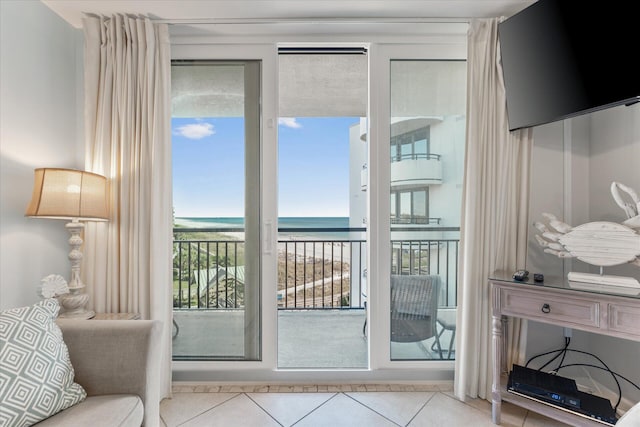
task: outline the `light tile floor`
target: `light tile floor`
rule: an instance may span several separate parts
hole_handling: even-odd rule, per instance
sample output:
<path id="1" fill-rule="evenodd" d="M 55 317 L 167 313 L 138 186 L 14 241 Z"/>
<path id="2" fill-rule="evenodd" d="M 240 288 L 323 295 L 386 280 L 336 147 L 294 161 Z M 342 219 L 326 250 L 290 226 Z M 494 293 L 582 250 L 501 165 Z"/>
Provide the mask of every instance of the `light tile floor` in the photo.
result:
<path id="1" fill-rule="evenodd" d="M 174 385 L 172 398 L 161 401 L 161 413 L 162 427 L 192 426 L 255 427 L 290 427 L 344 427 L 408 426 L 413 427 L 475 427 L 494 426 L 491 420 L 491 404 L 481 398 L 462 403 L 453 396 L 451 384 L 439 384 L 423 385 L 278 385 L 274 386 L 260 385 L 230 386 L 208 385 Z M 503 402 L 501 425 L 505 427 L 565 427 L 567 425 Z"/>

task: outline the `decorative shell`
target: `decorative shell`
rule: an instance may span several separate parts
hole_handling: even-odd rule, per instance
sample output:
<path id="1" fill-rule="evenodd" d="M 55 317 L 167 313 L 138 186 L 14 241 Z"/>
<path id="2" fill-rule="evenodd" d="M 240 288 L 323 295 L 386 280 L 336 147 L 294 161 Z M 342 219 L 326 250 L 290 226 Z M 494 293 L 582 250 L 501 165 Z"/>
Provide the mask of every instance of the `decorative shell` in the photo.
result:
<path id="1" fill-rule="evenodd" d="M 65 294 L 69 293 L 69 289 L 66 280 L 62 276 L 54 274 L 50 274 L 42 279 L 40 285 L 37 290 L 38 295 L 39 295 L 43 298 L 54 298 L 59 296 Z"/>

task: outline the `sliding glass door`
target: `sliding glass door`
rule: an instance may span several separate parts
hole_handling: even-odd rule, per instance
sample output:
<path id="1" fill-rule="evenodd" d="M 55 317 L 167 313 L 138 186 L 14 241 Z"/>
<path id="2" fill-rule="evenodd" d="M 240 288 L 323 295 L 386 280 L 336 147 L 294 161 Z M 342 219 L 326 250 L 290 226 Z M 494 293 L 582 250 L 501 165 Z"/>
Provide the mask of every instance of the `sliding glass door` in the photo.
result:
<path id="1" fill-rule="evenodd" d="M 260 360 L 261 354 L 260 218 L 260 61 L 175 61 L 172 67 L 172 118 L 174 229 L 174 289 L 173 360 Z"/>

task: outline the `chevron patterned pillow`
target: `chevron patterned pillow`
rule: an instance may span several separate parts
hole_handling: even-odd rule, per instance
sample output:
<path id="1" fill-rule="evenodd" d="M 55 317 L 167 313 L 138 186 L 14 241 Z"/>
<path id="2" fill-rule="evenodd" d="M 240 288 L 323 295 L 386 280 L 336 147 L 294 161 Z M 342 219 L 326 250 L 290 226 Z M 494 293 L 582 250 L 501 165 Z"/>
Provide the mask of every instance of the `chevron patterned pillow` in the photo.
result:
<path id="1" fill-rule="evenodd" d="M 54 299 L 47 299 L 30 306 L 0 311 L 0 426 L 20 427 L 32 425 L 84 400 L 87 394 L 81 386 L 74 382 L 74 370 L 70 361 L 67 347 L 63 340 L 62 332 L 55 321 L 60 308 L 58 301 Z"/>

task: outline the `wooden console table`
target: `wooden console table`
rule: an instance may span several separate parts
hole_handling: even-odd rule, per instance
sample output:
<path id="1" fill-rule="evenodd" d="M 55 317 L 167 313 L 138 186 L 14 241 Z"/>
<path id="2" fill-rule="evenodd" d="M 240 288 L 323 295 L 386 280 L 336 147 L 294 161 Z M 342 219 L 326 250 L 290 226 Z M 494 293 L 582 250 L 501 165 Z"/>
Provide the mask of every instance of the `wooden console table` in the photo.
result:
<path id="1" fill-rule="evenodd" d="M 492 308 L 493 377 L 492 382 L 492 416 L 494 424 L 500 424 L 501 402 L 506 401 L 573 426 L 594 426 L 603 427 L 602 423 L 586 417 L 507 392 L 506 346 L 504 331 L 507 317 L 516 317 L 573 329 L 597 333 L 640 342 L 640 294 L 624 295 L 578 283 L 556 278 L 545 278 L 545 283 L 537 284 L 530 278 L 522 283 L 512 279 L 512 272 L 499 271 L 492 274 L 489 280 L 491 286 Z"/>

